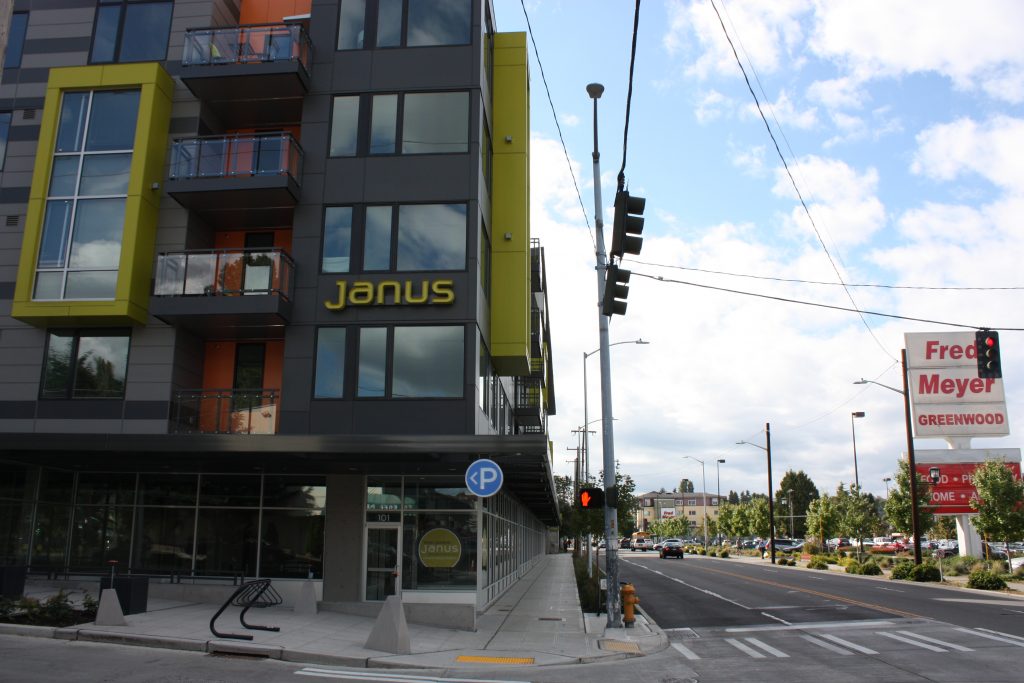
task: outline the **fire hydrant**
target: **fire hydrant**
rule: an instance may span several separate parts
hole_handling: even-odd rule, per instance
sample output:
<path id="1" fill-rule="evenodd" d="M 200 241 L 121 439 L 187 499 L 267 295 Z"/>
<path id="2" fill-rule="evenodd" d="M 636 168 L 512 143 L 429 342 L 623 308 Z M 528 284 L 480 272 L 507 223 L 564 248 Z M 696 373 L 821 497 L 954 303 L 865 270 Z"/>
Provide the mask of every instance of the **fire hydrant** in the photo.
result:
<path id="1" fill-rule="evenodd" d="M 634 605 L 639 604 L 640 600 L 636 593 L 635 587 L 629 583 L 625 583 L 622 587 L 620 592 L 621 596 L 621 602 L 623 609 L 623 617 L 624 625 L 627 629 L 633 627 L 635 622 L 635 616 Z"/>

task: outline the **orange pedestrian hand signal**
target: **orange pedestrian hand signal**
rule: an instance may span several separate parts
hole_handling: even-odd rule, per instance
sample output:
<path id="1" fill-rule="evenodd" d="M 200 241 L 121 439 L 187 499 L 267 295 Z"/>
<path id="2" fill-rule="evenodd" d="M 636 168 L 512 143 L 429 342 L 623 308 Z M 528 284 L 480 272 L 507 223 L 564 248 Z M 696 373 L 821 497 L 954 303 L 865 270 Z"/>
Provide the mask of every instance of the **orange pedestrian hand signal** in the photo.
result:
<path id="1" fill-rule="evenodd" d="M 604 491 L 600 488 L 591 487 L 585 488 L 579 490 L 577 499 L 580 506 L 585 509 L 595 509 L 604 507 L 605 500 Z"/>

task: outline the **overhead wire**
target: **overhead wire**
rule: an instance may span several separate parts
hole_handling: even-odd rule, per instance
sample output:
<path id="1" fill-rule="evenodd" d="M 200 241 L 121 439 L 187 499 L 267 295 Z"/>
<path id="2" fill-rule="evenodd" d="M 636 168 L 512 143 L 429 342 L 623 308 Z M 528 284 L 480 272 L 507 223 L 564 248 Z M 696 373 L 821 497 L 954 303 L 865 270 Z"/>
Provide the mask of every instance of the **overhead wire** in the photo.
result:
<path id="1" fill-rule="evenodd" d="M 591 239 L 592 243 L 596 245 L 596 238 L 589 220 L 566 146 L 545 73 L 525 4 L 525 0 L 520 0 L 528 32 L 540 73 L 559 138 L 573 184 Z"/>
<path id="2" fill-rule="evenodd" d="M 624 128 L 623 135 L 623 146 L 622 163 L 617 178 L 617 190 L 622 191 L 625 186 L 625 170 L 627 158 L 628 138 L 628 133 L 630 117 L 632 92 L 633 88 L 636 51 L 638 35 L 638 26 L 641 0 L 636 0 L 631 46 L 631 51 L 628 80 Z"/>
<path id="3" fill-rule="evenodd" d="M 800 189 L 793 175 L 792 171 L 766 118 L 760 101 L 752 86 L 745 67 L 740 59 L 735 46 L 714 0 L 709 0 L 732 52 L 735 60 L 740 69 L 748 89 L 755 102 L 759 114 L 773 143 L 776 152 L 782 162 L 784 169 L 797 195 L 798 199 L 827 258 L 844 289 L 853 307 L 851 310 L 860 314 L 861 321 L 881 350 L 890 358 L 894 358 L 877 337 L 860 310 L 849 289 L 845 289 L 845 283 L 837 265 L 824 241 Z"/>

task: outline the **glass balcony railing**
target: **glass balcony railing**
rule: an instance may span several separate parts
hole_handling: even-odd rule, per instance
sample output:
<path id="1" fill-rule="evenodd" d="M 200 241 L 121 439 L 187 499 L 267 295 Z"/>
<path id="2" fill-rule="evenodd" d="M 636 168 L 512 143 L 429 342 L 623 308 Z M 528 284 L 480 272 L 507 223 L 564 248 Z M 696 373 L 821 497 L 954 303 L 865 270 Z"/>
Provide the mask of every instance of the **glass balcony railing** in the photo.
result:
<path id="1" fill-rule="evenodd" d="M 154 296 L 227 296 L 276 294 L 289 301 L 292 290 L 295 266 L 290 256 L 281 249 L 243 249 L 239 250 L 205 250 L 164 253 L 158 256 L 154 290 Z"/>
<path id="2" fill-rule="evenodd" d="M 279 390 L 269 390 L 203 389 L 178 391 L 174 396 L 170 427 L 171 433 L 234 434 L 275 434 L 277 429 L 278 407 L 280 399 Z"/>
<path id="3" fill-rule="evenodd" d="M 204 178 L 245 177 L 283 175 L 287 174 L 296 180 L 301 178 L 303 151 L 290 133 L 264 133 L 201 137 L 175 140 L 171 149 L 171 159 L 168 177 L 173 180 Z"/>
<path id="4" fill-rule="evenodd" d="M 312 52 L 312 43 L 304 28 L 296 24 L 267 24 L 230 27 L 191 29 L 186 32 L 182 60 L 182 66 L 202 66 L 232 64 L 266 63 L 286 61 L 296 61 L 308 74 Z"/>

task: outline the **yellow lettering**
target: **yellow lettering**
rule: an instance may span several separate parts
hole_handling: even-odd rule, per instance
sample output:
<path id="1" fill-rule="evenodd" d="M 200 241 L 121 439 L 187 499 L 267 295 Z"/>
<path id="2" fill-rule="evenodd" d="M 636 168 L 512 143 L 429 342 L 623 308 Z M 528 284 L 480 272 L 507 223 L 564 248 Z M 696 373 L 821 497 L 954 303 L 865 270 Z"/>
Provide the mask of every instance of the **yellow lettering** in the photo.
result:
<path id="1" fill-rule="evenodd" d="M 359 281 L 352 284 L 348 298 L 349 303 L 353 305 L 365 305 L 373 302 L 374 294 L 374 288 L 372 283 L 363 281 Z"/>
<path id="2" fill-rule="evenodd" d="M 428 281 L 420 281 L 420 291 L 419 296 L 414 296 L 413 291 L 413 281 L 405 281 L 405 301 L 409 304 L 422 304 L 427 302 L 428 296 Z"/>
<path id="3" fill-rule="evenodd" d="M 387 303 L 386 298 L 387 293 L 385 289 L 390 288 L 393 290 L 391 303 L 398 304 L 402 304 L 401 291 L 401 284 L 397 281 L 382 281 L 377 286 L 376 303 L 379 305 Z"/>
<path id="4" fill-rule="evenodd" d="M 332 302 L 328 300 L 323 303 L 328 310 L 342 310 L 345 306 L 347 281 L 342 280 L 338 280 L 336 284 L 338 288 L 338 294 L 337 301 Z"/>
<path id="5" fill-rule="evenodd" d="M 445 280 L 437 280 L 432 282 L 432 291 L 435 296 L 431 301 L 432 304 L 449 304 L 454 302 L 453 280 Z"/>

